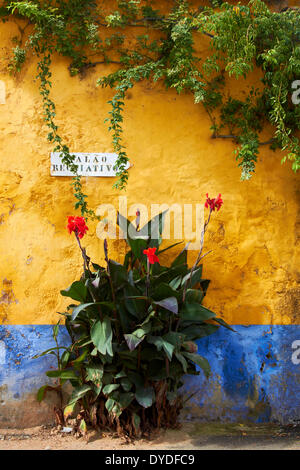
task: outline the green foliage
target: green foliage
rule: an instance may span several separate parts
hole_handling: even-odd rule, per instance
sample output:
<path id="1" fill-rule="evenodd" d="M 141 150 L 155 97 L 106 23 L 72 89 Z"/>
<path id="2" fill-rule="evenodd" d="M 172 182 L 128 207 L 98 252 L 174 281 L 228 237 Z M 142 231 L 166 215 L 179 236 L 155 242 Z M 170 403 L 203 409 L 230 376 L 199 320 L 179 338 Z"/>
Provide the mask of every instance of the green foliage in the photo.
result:
<path id="1" fill-rule="evenodd" d="M 41 354 L 56 354 L 58 358 L 58 369 L 47 372 L 48 377 L 58 378 L 60 389 L 67 380 L 72 384 L 73 392 L 64 412 L 66 417 L 74 412 L 74 404 L 78 404 L 80 420 L 97 427 L 109 427 L 130 436 L 136 436 L 154 427 L 175 426 L 183 401 L 178 391 L 183 384 L 183 375 L 188 374 L 198 375 L 201 369 L 207 378 L 211 374 L 207 360 L 196 353 L 197 347 L 195 341 L 216 332 L 220 324 L 228 328 L 227 324 L 201 304 L 209 283 L 201 277 L 202 265 L 195 269 L 196 277 L 191 276 L 192 270 L 187 264 L 187 252 L 185 248 L 169 267 L 156 263 L 150 266 L 143 251 L 152 245 L 159 246 L 163 227 L 164 214 L 160 214 L 139 231 L 128 233 L 127 229 L 132 224 L 120 215 L 118 220 L 130 248 L 123 265 L 109 260 L 106 243 L 104 247 L 106 262 L 105 268 L 94 264 L 95 271 L 87 271 L 62 294 L 79 301 L 78 305 L 71 304 L 64 315 L 66 326 L 71 338 L 71 344 L 60 358 L 58 346 Z M 156 240 L 150 237 L 151 225 L 158 228 Z M 44 386 L 38 391 L 38 400 L 44 397 Z M 56 324 L 53 332 L 56 343 L 58 328 Z M 142 235 L 145 246 L 140 244 Z"/>
<path id="2" fill-rule="evenodd" d="M 195 103 L 203 105 L 212 122 L 212 138 L 228 138 L 237 142 L 236 157 L 241 168 L 242 179 L 249 179 L 254 172 L 261 145 L 269 144 L 272 149 L 281 148 L 285 153 L 283 160 L 291 160 L 293 170 L 298 171 L 300 163 L 300 144 L 297 136 L 300 126 L 300 106 L 291 102 L 292 82 L 300 77 L 300 20 L 299 9 L 290 9 L 280 12 L 272 12 L 262 0 L 252 0 L 243 6 L 220 1 L 207 2 L 207 7 L 195 7 L 185 0 L 176 0 L 171 8 L 166 1 L 161 11 L 153 9 L 149 1 L 118 1 L 111 6 L 110 2 L 97 3 L 91 0 L 44 0 L 11 2 L 5 0 L 0 11 L 3 21 L 13 16 L 29 20 L 28 25 L 33 25 L 25 42 L 24 37 L 25 26 L 9 66 L 11 70 L 19 71 L 30 51 L 39 56 L 38 75 L 45 114 L 45 121 L 49 129 L 48 139 L 62 155 L 63 162 L 76 174 L 73 183 L 76 200 L 76 208 L 80 208 L 83 216 L 94 216 L 93 211 L 89 210 L 70 150 L 64 145 L 54 122 L 55 106 L 50 97 L 51 79 L 50 65 L 52 54 L 57 53 L 70 59 L 69 68 L 71 75 L 84 74 L 88 68 L 111 63 L 118 65 L 118 69 L 110 75 L 99 77 L 98 86 L 113 88 L 115 94 L 109 102 L 111 110 L 107 119 L 112 136 L 113 149 L 118 155 L 116 167 L 118 178 L 115 186 L 121 189 L 126 187 L 128 179 L 127 163 L 129 159 L 123 142 L 123 114 L 127 91 L 138 82 L 145 80 L 160 81 L 168 88 L 174 88 L 179 93 L 188 92 L 194 95 Z M 229 76 L 237 80 L 237 84 L 242 90 L 244 81 L 254 69 L 258 69 L 261 83 L 242 98 L 228 95 L 227 83 Z M 200 57 L 194 45 L 197 37 L 209 39 L 211 52 L 205 57 Z M 268 142 L 260 142 L 260 134 L 264 126 L 270 124 L 274 131 Z M 126 37 L 130 28 L 130 42 Z"/>

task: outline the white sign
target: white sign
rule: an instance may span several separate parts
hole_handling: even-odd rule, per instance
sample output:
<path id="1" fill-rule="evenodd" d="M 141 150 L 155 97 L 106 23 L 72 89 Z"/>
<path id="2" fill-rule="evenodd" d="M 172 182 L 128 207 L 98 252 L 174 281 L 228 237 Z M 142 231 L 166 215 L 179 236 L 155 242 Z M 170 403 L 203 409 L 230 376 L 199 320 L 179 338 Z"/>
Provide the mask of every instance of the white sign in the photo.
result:
<path id="1" fill-rule="evenodd" d="M 117 158 L 117 154 L 113 153 L 71 153 L 75 157 L 74 164 L 78 166 L 77 173 L 82 176 L 105 177 L 112 177 L 116 176 L 116 172 L 114 168 Z M 51 155 L 51 167 L 50 172 L 51 176 L 74 176 L 74 174 L 63 164 L 59 153 L 52 152 Z M 125 169 L 128 169 L 130 165 L 128 162 Z"/>

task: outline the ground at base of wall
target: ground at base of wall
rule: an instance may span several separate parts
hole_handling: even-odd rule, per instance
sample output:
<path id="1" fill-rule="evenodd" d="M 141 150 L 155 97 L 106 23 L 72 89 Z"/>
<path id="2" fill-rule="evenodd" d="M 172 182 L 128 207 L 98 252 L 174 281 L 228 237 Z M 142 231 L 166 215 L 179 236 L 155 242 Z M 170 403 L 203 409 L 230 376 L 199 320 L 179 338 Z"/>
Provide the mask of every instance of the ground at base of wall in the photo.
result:
<path id="1" fill-rule="evenodd" d="M 21 429 L 0 429 L 0 450 L 151 450 L 247 450 L 300 450 L 300 425 L 281 426 L 270 424 L 251 425 L 247 424 L 193 423 L 186 423 L 178 430 L 161 431 L 158 435 L 153 436 L 151 440 L 141 439 L 131 443 L 110 434 L 101 435 L 93 431 L 89 431 L 87 438 L 76 438 L 75 436 L 63 433 L 55 427 L 47 426 L 42 426 L 20 430 Z"/>

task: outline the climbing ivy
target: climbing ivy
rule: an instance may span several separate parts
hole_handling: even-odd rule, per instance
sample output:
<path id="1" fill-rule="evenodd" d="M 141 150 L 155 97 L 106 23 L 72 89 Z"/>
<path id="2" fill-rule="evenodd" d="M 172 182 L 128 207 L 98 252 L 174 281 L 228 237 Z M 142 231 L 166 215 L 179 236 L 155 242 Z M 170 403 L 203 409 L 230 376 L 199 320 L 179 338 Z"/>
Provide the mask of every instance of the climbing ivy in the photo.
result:
<path id="1" fill-rule="evenodd" d="M 195 103 L 203 106 L 211 120 L 212 138 L 232 139 L 237 145 L 235 152 L 241 171 L 241 179 L 249 179 L 254 172 L 261 145 L 269 145 L 273 149 L 279 148 L 284 151 L 282 161 L 290 159 L 293 171 L 298 171 L 300 164 L 300 143 L 296 133 L 300 128 L 300 106 L 291 101 L 292 85 L 300 76 L 300 17 L 298 8 L 286 8 L 281 11 L 274 11 L 278 2 L 249 1 L 246 5 L 216 1 L 207 2 L 179 0 L 170 1 L 122 0 L 97 2 L 89 0 L 40 0 L 12 2 L 4 0 L 0 9 L 3 21 L 13 18 L 27 19 L 28 23 L 19 27 L 20 37 L 14 39 L 13 55 L 8 68 L 13 72 L 19 71 L 28 56 L 33 52 L 38 58 L 37 74 L 45 115 L 45 121 L 49 129 L 48 139 L 62 155 L 62 160 L 74 174 L 73 186 L 77 200 L 76 207 L 81 209 L 82 215 L 94 217 L 94 213 L 88 207 L 74 160 L 69 148 L 64 144 L 55 121 L 55 105 L 50 97 L 51 81 L 51 58 L 55 52 L 69 58 L 69 74 L 84 76 L 89 68 L 102 64 L 118 64 L 116 71 L 98 79 L 98 86 L 112 88 L 115 92 L 109 103 L 111 107 L 107 120 L 114 150 L 118 155 L 116 167 L 118 178 L 114 186 L 124 189 L 128 180 L 127 164 L 129 160 L 123 141 L 123 115 L 126 93 L 135 83 L 145 80 L 160 81 L 168 88 L 174 88 L 179 93 L 188 92 L 193 94 Z M 242 90 L 244 80 L 255 69 L 260 77 L 260 85 L 245 94 L 245 98 L 237 98 L 233 95 L 228 95 L 227 81 L 233 76 Z M 206 57 L 198 56 L 195 45 L 198 40 L 209 42 L 210 50 Z M 273 132 L 271 139 L 265 142 L 260 139 L 261 130 L 268 124 L 272 124 Z M 130 42 L 126 36 L 130 29 Z"/>

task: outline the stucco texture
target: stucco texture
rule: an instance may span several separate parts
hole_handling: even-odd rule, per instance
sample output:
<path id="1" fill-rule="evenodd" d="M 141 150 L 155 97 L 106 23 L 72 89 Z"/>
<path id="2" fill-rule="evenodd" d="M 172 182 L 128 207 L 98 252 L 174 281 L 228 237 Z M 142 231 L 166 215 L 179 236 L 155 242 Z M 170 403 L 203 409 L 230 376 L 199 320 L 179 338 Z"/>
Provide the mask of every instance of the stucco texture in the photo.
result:
<path id="1" fill-rule="evenodd" d="M 240 171 L 233 155 L 234 145 L 231 141 L 211 138 L 209 119 L 201 105 L 194 105 L 192 97 L 145 82 L 135 86 L 127 95 L 124 116 L 124 139 L 132 164 L 127 192 L 128 204 L 139 203 L 150 207 L 150 203 L 185 204 L 203 203 L 207 192 L 213 197 L 221 192 L 224 202 L 223 208 L 213 218 L 207 235 L 205 250 L 214 250 L 204 261 L 205 276 L 212 280 L 205 303 L 231 324 L 298 324 L 299 320 L 299 176 L 293 173 L 289 164 L 281 165 L 282 154 L 262 146 L 255 176 L 249 181 L 240 182 Z M 66 217 L 75 213 L 69 177 L 50 177 L 50 153 L 52 149 L 46 138 L 46 131 L 36 77 L 36 58 L 30 57 L 20 75 L 14 77 L 9 75 L 6 68 L 11 52 L 11 37 L 19 33 L 16 23 L 8 22 L 0 27 L 1 60 L 0 77 L 6 88 L 6 104 L 0 104 L 0 189 L 0 323 L 9 325 L 50 324 L 57 321 L 57 311 L 62 311 L 68 302 L 58 294 L 79 276 L 82 265 L 80 254 L 74 239 L 66 231 Z M 112 70 L 114 66 L 102 66 L 89 70 L 85 77 L 70 77 L 67 60 L 56 57 L 52 66 L 53 78 L 52 95 L 57 106 L 57 120 L 61 134 L 73 152 L 112 152 L 111 136 L 103 122 L 109 111 L 108 101 L 113 95 L 112 90 L 96 88 L 96 79 Z M 88 193 L 90 206 L 95 209 L 103 202 L 118 206 L 119 191 L 112 189 L 113 178 L 83 177 L 84 192 Z M 96 236 L 97 222 L 89 222 L 89 233 L 83 240 L 89 255 L 96 262 L 103 261 L 102 243 Z M 258 79 L 254 73 L 252 81 L 230 81 L 228 87 L 237 96 L 243 96 Z M 125 241 L 109 241 L 109 257 L 122 261 L 126 248 Z M 208 43 L 202 40 L 198 47 L 200 53 L 207 51 Z M 265 129 L 261 140 L 269 139 L 271 129 Z M 193 262 L 197 252 L 190 252 L 188 261 Z M 181 248 L 172 249 L 173 255 Z"/>

